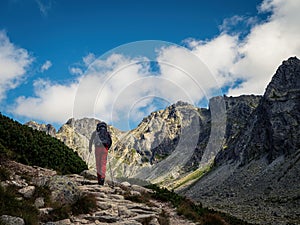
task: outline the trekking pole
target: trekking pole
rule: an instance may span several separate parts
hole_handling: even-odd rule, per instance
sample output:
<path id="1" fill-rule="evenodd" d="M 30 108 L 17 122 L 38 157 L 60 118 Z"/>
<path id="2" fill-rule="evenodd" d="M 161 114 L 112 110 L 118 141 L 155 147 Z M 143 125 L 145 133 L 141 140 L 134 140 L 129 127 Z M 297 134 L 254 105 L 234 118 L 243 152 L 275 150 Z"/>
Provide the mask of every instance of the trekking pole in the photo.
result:
<path id="1" fill-rule="evenodd" d="M 109 164 L 110 172 L 111 180 L 113 188 L 114 188 L 114 183 L 112 171 L 111 162 L 109 159 Z"/>
<path id="2" fill-rule="evenodd" d="M 86 164 L 87 162 L 88 171 L 89 169 L 89 161 L 91 152 L 89 150 L 88 158 Z M 84 176 L 83 184 L 85 184 L 86 176 Z"/>

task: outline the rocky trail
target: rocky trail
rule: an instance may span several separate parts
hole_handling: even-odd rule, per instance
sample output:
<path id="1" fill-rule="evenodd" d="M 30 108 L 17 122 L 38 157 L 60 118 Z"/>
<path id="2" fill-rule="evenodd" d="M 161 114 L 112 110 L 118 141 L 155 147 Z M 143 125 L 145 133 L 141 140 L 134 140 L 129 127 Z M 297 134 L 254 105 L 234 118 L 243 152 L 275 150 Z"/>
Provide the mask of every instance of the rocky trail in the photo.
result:
<path id="1" fill-rule="evenodd" d="M 39 221 L 38 224 L 45 225 L 55 225 L 74 224 L 78 225 L 85 224 L 101 224 L 142 225 L 146 224 L 153 225 L 167 224 L 176 225 L 180 225 L 185 224 L 189 225 L 196 224 L 178 215 L 175 208 L 169 203 L 160 201 L 150 198 L 143 202 L 136 201 L 136 199 L 145 199 L 142 198 L 153 191 L 137 185 L 132 185 L 127 182 L 120 183 L 107 181 L 104 186 L 98 185 L 96 179 L 87 178 L 83 176 L 75 174 L 69 175 L 57 175 L 55 171 L 49 170 L 43 168 L 26 166 L 22 164 L 11 161 L 0 165 L 2 173 L 4 169 L 10 173 L 8 180 L 1 179 L 1 187 L 9 190 L 14 188 L 18 194 L 17 200 L 28 199 L 32 201 L 40 216 L 44 216 L 51 213 L 54 209 L 47 205 L 45 197 L 40 197 L 39 191 L 45 186 L 51 190 L 51 201 L 63 205 L 72 202 L 80 196 L 88 195 L 92 196 L 96 201 L 96 206 L 92 212 L 86 214 L 72 215 L 65 219 L 55 220 Z M 23 225 L 27 224 L 25 219 L 0 212 L 0 224 L 12 225 Z"/>
<path id="2" fill-rule="evenodd" d="M 80 176 L 74 176 L 73 179 L 80 184 L 79 188 L 83 193 L 96 195 L 97 207 L 97 211 L 90 214 L 82 215 L 65 220 L 63 224 L 109 224 L 138 225 L 142 224 L 157 225 L 161 224 L 160 220 L 166 221 L 169 220 L 168 224 L 177 225 L 185 224 L 189 225 L 196 224 L 176 214 L 176 210 L 170 204 L 152 199 L 150 203 L 151 204 L 139 203 L 128 200 L 126 200 L 124 196 L 128 195 L 133 196 L 140 196 L 152 191 L 137 185 L 132 185 L 127 182 L 119 183 L 113 183 L 110 181 L 103 186 L 99 186 L 96 180 L 86 180 Z M 61 224 L 59 221 L 54 224 Z"/>

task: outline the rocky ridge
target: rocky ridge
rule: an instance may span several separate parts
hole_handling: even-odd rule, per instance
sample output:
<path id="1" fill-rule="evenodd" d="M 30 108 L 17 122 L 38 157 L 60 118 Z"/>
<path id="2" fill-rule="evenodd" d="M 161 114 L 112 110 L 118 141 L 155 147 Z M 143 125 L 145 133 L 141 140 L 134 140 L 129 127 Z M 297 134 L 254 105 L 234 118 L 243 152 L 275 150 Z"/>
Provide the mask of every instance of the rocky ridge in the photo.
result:
<path id="1" fill-rule="evenodd" d="M 157 183 L 172 188 L 180 186 L 187 177 L 195 171 L 206 169 L 210 165 L 220 148 L 226 148 L 228 141 L 237 134 L 238 130 L 244 125 L 247 118 L 256 107 L 260 98 L 259 96 L 251 96 L 229 97 L 226 96 L 222 97 L 215 97 L 210 100 L 209 108 L 198 108 L 186 103 L 180 101 L 162 110 L 151 113 L 149 116 L 144 118 L 137 128 L 127 132 L 122 132 L 109 125 L 109 130 L 112 135 L 113 141 L 113 145 L 110 150 L 108 168 L 108 176 L 123 178 L 137 178 Z M 94 154 L 89 154 L 88 149 L 88 142 L 96 124 L 99 120 L 88 118 L 77 120 L 71 119 L 59 129 L 55 136 L 77 152 L 88 164 L 90 169 L 95 169 L 95 164 Z M 45 125 L 39 125 L 33 122 L 29 122 L 28 125 L 35 129 L 45 131 Z"/>
<path id="2" fill-rule="evenodd" d="M 241 218 L 260 224 L 300 224 L 300 181 L 299 177 L 300 167 L 300 153 L 299 130 L 300 119 L 299 115 L 300 107 L 300 60 L 294 57 L 283 62 L 272 79 L 258 105 L 248 119 L 246 124 L 240 129 L 236 136 L 229 141 L 226 150 L 222 151 L 216 156 L 214 169 L 192 186 L 181 192 L 194 199 L 200 201 L 205 205 L 229 213 Z"/>

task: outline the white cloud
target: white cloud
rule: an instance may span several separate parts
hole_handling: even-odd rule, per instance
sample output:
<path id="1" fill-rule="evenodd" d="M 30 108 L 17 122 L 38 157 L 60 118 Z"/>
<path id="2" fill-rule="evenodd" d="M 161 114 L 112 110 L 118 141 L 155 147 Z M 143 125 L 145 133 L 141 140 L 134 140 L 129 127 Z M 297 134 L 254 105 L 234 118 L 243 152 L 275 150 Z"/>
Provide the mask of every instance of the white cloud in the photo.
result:
<path id="1" fill-rule="evenodd" d="M 83 73 L 82 69 L 77 67 L 71 67 L 70 69 L 69 67 L 69 72 L 74 75 L 82 75 Z"/>
<path id="2" fill-rule="evenodd" d="M 22 96 L 17 99 L 13 110 L 14 114 L 24 116 L 28 118 L 41 120 L 49 122 L 64 123 L 71 117 L 81 118 L 82 117 L 97 117 L 108 121 L 111 120 L 112 113 L 109 109 L 114 109 L 118 115 L 119 111 L 130 106 L 138 93 L 137 89 L 132 89 L 125 90 L 125 92 L 118 96 L 119 92 L 123 90 L 142 76 L 139 72 L 141 65 L 135 64 L 136 60 L 127 58 L 121 55 L 113 55 L 105 60 L 97 59 L 85 74 L 75 79 L 72 83 L 66 84 L 58 84 L 47 81 L 41 79 L 34 82 L 35 96 L 31 97 Z M 114 104 L 115 98 L 120 98 L 122 104 L 118 105 Z M 108 79 L 108 74 L 114 75 Z"/>
<path id="3" fill-rule="evenodd" d="M 41 71 L 42 73 L 48 70 L 52 65 L 51 61 L 47 60 L 41 67 Z"/>
<path id="4" fill-rule="evenodd" d="M 230 69 L 234 64 L 239 53 L 239 45 L 238 36 L 235 35 L 233 36 L 226 34 L 221 34 L 221 35 L 212 40 L 208 41 L 187 40 L 187 41 L 192 48 L 192 52 L 199 57 L 202 62 L 208 67 L 212 74 L 215 78 L 220 86 L 220 87 L 225 85 L 228 83 L 232 82 L 233 76 L 234 75 L 230 73 Z M 216 85 L 214 82 L 210 85 Z M 212 88 L 212 86 L 209 87 Z"/>
<path id="5" fill-rule="evenodd" d="M 5 31 L 0 31 L 0 101 L 6 97 L 6 92 L 17 87 L 23 79 L 25 79 L 26 70 L 31 63 L 32 63 L 33 59 L 30 55 L 26 49 L 20 48 L 11 43 Z"/>
<path id="6" fill-rule="evenodd" d="M 95 54 L 91 53 L 89 53 L 89 54 L 84 57 L 83 56 L 83 61 L 85 65 L 85 66 L 89 66 L 90 64 L 96 60 L 96 58 Z"/>
<path id="7" fill-rule="evenodd" d="M 201 58 L 217 76 L 218 80 L 221 84 L 232 83 L 237 80 L 244 81 L 237 87 L 232 86 L 229 90 L 228 95 L 255 94 L 263 94 L 266 87 L 272 76 L 281 62 L 291 56 L 300 56 L 300 31 L 299 26 L 300 16 L 299 12 L 300 8 L 300 2 L 292 0 L 264 0 L 259 9 L 260 13 L 270 12 L 271 14 L 267 21 L 253 25 L 249 33 L 240 41 L 235 34 L 226 34 L 223 32 L 217 37 L 205 43 L 201 42 L 189 41 L 193 52 Z M 228 26 L 232 25 L 236 22 L 239 22 L 241 17 L 234 17 L 233 21 L 225 23 L 224 27 L 229 30 Z"/>
<path id="8" fill-rule="evenodd" d="M 13 110 L 12 110 L 14 114 L 36 119 L 46 121 L 50 123 L 54 122 L 59 123 L 64 123 L 67 119 L 72 117 L 72 112 L 74 99 L 78 84 L 75 82 L 68 85 L 55 84 L 41 79 L 34 82 L 35 93 L 36 97 L 29 97 L 21 96 L 16 100 L 16 104 Z"/>
<path id="9" fill-rule="evenodd" d="M 173 103 L 180 100 L 196 103 L 215 94 L 220 94 L 215 91 L 228 86 L 228 95 L 255 94 L 262 94 L 275 71 L 282 61 L 291 56 L 300 55 L 300 32 L 298 23 L 300 19 L 300 2 L 291 0 L 265 0 L 259 8 L 259 13 L 271 12 L 267 21 L 261 21 L 255 25 L 256 18 L 247 18 L 247 22 L 251 25 L 246 36 L 240 37 L 238 32 L 230 33 L 230 27 L 240 22 L 242 17 L 235 17 L 225 22 L 219 36 L 207 41 L 192 39 L 185 40 L 191 51 L 174 45 L 157 49 L 157 59 L 159 67 L 159 73 L 153 74 L 146 57 L 130 57 L 120 54 L 113 54 L 105 58 L 98 58 L 91 52 L 81 60 L 83 65 L 70 68 L 70 73 L 80 75 L 71 83 L 62 85 L 40 80 L 35 82 L 35 97 L 19 97 L 16 103 L 15 113 L 21 115 L 50 122 L 56 122 L 63 123 L 70 117 L 74 116 L 78 118 L 89 116 L 94 116 L 123 127 L 127 126 L 130 118 L 139 119 L 147 114 L 147 109 L 154 110 L 156 105 L 152 103 L 153 98 L 159 98 L 166 102 Z M 88 67 L 87 71 L 83 73 L 84 66 Z M 236 81 L 242 82 L 236 86 Z"/>
<path id="10" fill-rule="evenodd" d="M 49 11 L 52 7 L 52 0 L 36 0 L 36 2 L 38 5 L 39 9 L 43 16 L 47 16 Z"/>

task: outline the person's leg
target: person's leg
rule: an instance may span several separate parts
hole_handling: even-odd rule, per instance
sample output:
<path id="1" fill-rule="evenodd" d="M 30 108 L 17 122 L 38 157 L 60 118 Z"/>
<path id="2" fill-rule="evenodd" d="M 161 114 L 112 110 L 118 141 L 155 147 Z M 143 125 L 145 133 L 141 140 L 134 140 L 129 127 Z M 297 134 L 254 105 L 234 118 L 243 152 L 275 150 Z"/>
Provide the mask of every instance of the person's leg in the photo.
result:
<path id="1" fill-rule="evenodd" d="M 100 174 L 101 178 L 100 183 L 102 185 L 104 185 L 104 183 L 106 172 L 107 157 L 108 153 L 108 149 L 104 148 L 106 147 L 101 147 L 100 154 L 100 159 L 99 157 L 100 163 Z"/>
<path id="2" fill-rule="evenodd" d="M 99 185 L 101 181 L 101 159 L 100 161 L 101 157 L 101 148 L 99 147 L 95 147 L 95 158 L 96 164 L 97 178 Z"/>

